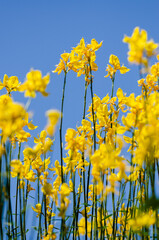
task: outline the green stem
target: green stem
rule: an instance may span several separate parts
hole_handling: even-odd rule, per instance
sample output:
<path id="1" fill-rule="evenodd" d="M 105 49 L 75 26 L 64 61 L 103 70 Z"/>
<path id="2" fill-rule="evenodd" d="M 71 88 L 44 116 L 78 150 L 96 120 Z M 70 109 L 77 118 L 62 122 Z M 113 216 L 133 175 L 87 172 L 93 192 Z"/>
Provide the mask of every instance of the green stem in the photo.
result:
<path id="1" fill-rule="evenodd" d="M 24 238 L 23 228 L 22 221 L 23 223 L 22 214 L 22 205 L 21 192 L 20 183 L 19 186 L 19 206 L 20 220 L 20 224 L 21 236 L 21 240 L 25 239 Z"/>
<path id="2" fill-rule="evenodd" d="M 93 120 L 94 136 L 94 153 L 96 150 L 96 125 L 95 114 L 94 109 L 93 94 L 93 80 L 92 75 L 91 64 L 90 66 L 90 77 L 91 75 L 90 80 L 91 80 L 90 83 L 91 94 L 92 104 L 92 112 Z M 97 240 L 98 238 L 98 232 L 97 225 L 98 227 L 97 220 L 97 216 L 95 218 L 95 233 L 94 238 L 95 236 Z M 95 196 L 95 215 L 97 215 L 97 198 L 96 192 L 94 192 Z"/>
<path id="3" fill-rule="evenodd" d="M 17 177 L 16 192 L 16 196 L 15 211 L 15 239 L 17 239 L 17 227 L 18 229 L 17 223 L 18 209 L 18 194 L 19 180 L 19 174 Z M 21 142 L 19 145 L 18 158 L 19 161 L 20 159 L 20 154 L 21 146 Z"/>
<path id="4" fill-rule="evenodd" d="M 74 218 L 73 223 L 73 227 L 74 225 L 73 230 L 73 239 L 77 238 L 76 237 L 76 225 L 77 227 L 76 220 L 76 199 L 75 184 L 75 171 L 73 174 L 73 220 Z"/>
<path id="5" fill-rule="evenodd" d="M 111 98 L 113 98 L 114 90 L 114 84 L 115 78 L 115 74 L 114 74 L 111 79 L 112 81 L 112 87 Z"/>
<path id="6" fill-rule="evenodd" d="M 13 238 L 14 240 L 14 226 L 12 212 L 11 198 L 10 191 L 10 183 L 11 173 L 10 175 L 11 171 L 10 167 L 11 163 L 12 151 L 12 146 L 10 143 L 10 147 L 9 162 L 9 175 L 8 173 L 9 183 L 8 189 L 9 193 L 8 191 L 9 199 L 9 211 L 11 223 L 12 228 Z"/>
<path id="7" fill-rule="evenodd" d="M 86 197 L 85 184 L 85 171 L 83 171 L 83 185 L 84 197 L 84 201 L 85 215 L 85 240 L 87 240 L 87 201 Z M 82 154 L 83 164 L 83 168 L 84 166 L 84 151 Z"/>
<path id="8" fill-rule="evenodd" d="M 61 107 L 61 116 L 60 127 L 59 132 L 60 130 L 60 147 L 61 163 L 61 179 L 62 183 L 64 182 L 63 169 L 63 148 L 62 135 L 62 131 L 63 119 L 63 115 L 64 99 L 65 94 L 66 78 L 67 72 L 65 71 L 64 79 L 63 88 L 62 100 Z"/>
<path id="9" fill-rule="evenodd" d="M 90 71 L 91 79 L 90 86 L 91 92 L 92 106 L 92 112 L 93 120 L 94 134 L 94 153 L 96 150 L 96 129 L 95 124 L 96 126 L 95 119 L 94 105 L 93 98 L 93 81 L 92 76 L 91 65 L 90 67 Z"/>
<path id="10" fill-rule="evenodd" d="M 27 101 L 25 107 L 26 112 L 27 111 L 31 103 L 32 99 L 30 96 Z"/>

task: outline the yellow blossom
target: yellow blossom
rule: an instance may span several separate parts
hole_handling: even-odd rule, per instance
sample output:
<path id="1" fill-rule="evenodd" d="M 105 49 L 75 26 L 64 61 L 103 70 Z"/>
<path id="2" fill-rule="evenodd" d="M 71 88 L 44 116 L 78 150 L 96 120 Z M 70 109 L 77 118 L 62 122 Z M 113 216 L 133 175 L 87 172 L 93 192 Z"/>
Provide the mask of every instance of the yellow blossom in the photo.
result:
<path id="1" fill-rule="evenodd" d="M 65 53 L 61 54 L 61 56 L 60 62 L 57 66 L 56 64 L 56 69 L 53 71 L 51 72 L 56 73 L 57 71 L 58 75 L 63 71 L 66 73 L 68 69 L 68 64 L 70 53 Z"/>
<path id="2" fill-rule="evenodd" d="M 12 170 L 11 173 L 12 177 L 17 177 L 18 175 L 22 175 L 24 171 L 24 166 L 23 166 L 21 161 L 19 160 L 12 160 L 11 162 L 11 166 Z"/>
<path id="3" fill-rule="evenodd" d="M 48 96 L 48 93 L 46 92 L 46 88 L 50 81 L 50 77 L 48 73 L 46 76 L 42 77 L 42 73 L 38 70 L 35 70 L 31 69 L 31 70 L 26 76 L 26 80 L 20 87 L 20 91 L 25 91 L 25 97 L 32 97 L 32 98 L 36 97 L 36 92 L 40 92 L 43 96 Z"/>
<path id="4" fill-rule="evenodd" d="M 85 235 L 85 218 L 84 217 L 80 219 L 78 223 L 79 233 L 79 235 Z M 91 221 L 90 223 L 87 219 L 87 231 L 88 237 L 90 237 L 91 229 Z"/>
<path id="5" fill-rule="evenodd" d="M 129 69 L 123 65 L 121 67 L 118 57 L 114 55 L 110 55 L 109 62 L 112 66 L 108 65 L 106 70 L 108 73 L 105 77 L 111 76 L 109 77 L 113 78 L 115 73 L 116 73 L 117 70 L 120 70 L 120 73 L 123 74 L 124 74 L 130 70 L 131 69 Z"/>
<path id="6" fill-rule="evenodd" d="M 135 219 L 131 219 L 130 218 L 129 223 L 131 227 L 134 231 L 141 230 L 142 227 L 149 227 L 154 224 L 156 220 L 155 214 L 156 213 L 150 210 L 148 213 L 140 213 Z"/>
<path id="7" fill-rule="evenodd" d="M 61 190 L 58 192 L 63 196 L 69 196 L 71 191 L 71 190 L 67 184 L 68 183 L 63 183 L 61 186 Z"/>
<path id="8" fill-rule="evenodd" d="M 44 182 L 44 184 L 41 190 L 44 194 L 45 195 L 52 196 L 53 194 L 53 189 L 52 184 L 48 183 L 49 182 Z"/>
<path id="9" fill-rule="evenodd" d="M 46 130 L 49 135 L 52 136 L 54 135 L 55 129 L 61 115 L 59 111 L 55 110 L 50 110 L 46 112 L 46 116 L 48 117 L 48 123 L 46 127 Z"/>
<path id="10" fill-rule="evenodd" d="M 158 46 L 158 44 L 154 43 L 153 40 L 147 41 L 147 33 L 145 30 L 141 29 L 141 32 L 139 28 L 140 27 L 136 27 L 133 32 L 131 37 L 125 36 L 123 40 L 124 42 L 128 43 L 129 47 L 128 57 L 128 61 L 138 64 L 142 64 L 142 63 L 146 65 L 147 63 L 147 57 L 150 57 L 156 54 L 156 52 L 155 51 Z"/>
<path id="11" fill-rule="evenodd" d="M 36 207 L 34 207 L 36 208 L 32 207 L 33 211 L 36 211 L 34 212 L 38 213 L 36 217 L 40 217 L 39 216 L 41 213 L 41 204 L 40 203 L 36 204 Z"/>
<path id="12" fill-rule="evenodd" d="M 1 97 L 0 95 L 0 129 L 2 130 L 2 134 L 3 140 L 4 142 L 7 138 L 8 137 L 12 137 L 15 133 L 23 128 L 23 119 L 25 118 L 26 112 L 23 106 L 20 104 L 13 101 L 12 98 L 6 95 L 2 95 Z"/>
<path id="13" fill-rule="evenodd" d="M 13 91 L 17 91 L 19 88 L 20 84 L 18 78 L 19 77 L 14 76 L 8 77 L 5 73 L 3 80 L 3 84 L 0 80 L 0 90 L 4 88 L 4 87 L 6 88 L 9 95 L 11 95 L 9 94 Z"/>

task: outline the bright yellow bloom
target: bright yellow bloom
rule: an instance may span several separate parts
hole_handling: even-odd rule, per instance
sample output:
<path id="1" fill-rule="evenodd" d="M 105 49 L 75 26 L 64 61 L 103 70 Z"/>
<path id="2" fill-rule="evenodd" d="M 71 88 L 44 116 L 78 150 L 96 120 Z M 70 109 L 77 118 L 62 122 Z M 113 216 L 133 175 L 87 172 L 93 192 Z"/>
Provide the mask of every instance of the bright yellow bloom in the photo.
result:
<path id="1" fill-rule="evenodd" d="M 35 178 L 35 174 L 36 175 L 33 171 L 34 170 L 30 170 L 25 176 L 25 180 L 26 179 L 32 182 L 35 182 L 37 178 Z"/>
<path id="2" fill-rule="evenodd" d="M 16 142 L 17 140 L 20 144 L 20 141 L 22 143 L 23 142 L 27 142 L 29 137 L 31 137 L 31 134 L 27 132 L 25 132 L 22 128 L 21 130 L 17 132 L 15 138 L 16 136 Z"/>
<path id="3" fill-rule="evenodd" d="M 79 233 L 79 235 L 83 235 L 81 236 L 85 235 L 85 218 L 84 217 L 80 219 L 78 223 Z M 87 233 L 88 237 L 90 237 L 91 229 L 91 221 L 90 223 L 87 219 Z"/>
<path id="4" fill-rule="evenodd" d="M 61 191 L 59 191 L 59 195 L 60 194 L 64 197 L 69 196 L 71 191 L 71 190 L 67 184 L 68 183 L 63 183 L 61 186 Z"/>
<path id="5" fill-rule="evenodd" d="M 40 134 L 40 137 L 38 134 L 38 138 L 35 138 L 34 136 L 34 142 L 37 143 L 35 147 L 35 150 L 40 153 L 41 151 L 41 153 L 45 153 L 49 151 L 51 151 L 51 147 L 53 144 L 53 140 L 49 138 L 45 137 L 47 136 L 47 134 L 45 130 L 42 130 Z"/>
<path id="6" fill-rule="evenodd" d="M 104 144 L 101 144 L 98 150 L 94 151 L 96 152 L 91 156 L 91 162 L 93 167 L 92 171 L 92 175 L 93 175 L 95 179 L 98 179 L 98 175 L 99 177 L 101 172 L 104 173 L 106 172 L 107 168 L 114 168 L 116 165 L 116 160 L 121 158 L 118 156 L 120 152 L 117 148 L 115 150 L 114 146 L 108 143 Z"/>
<path id="7" fill-rule="evenodd" d="M 24 121 L 24 126 L 27 126 L 29 128 L 27 129 L 33 130 L 37 128 L 37 126 L 34 126 L 31 120 L 29 123 L 29 113 L 26 113 Z"/>
<path id="8" fill-rule="evenodd" d="M 91 214 L 87 214 L 90 212 L 91 208 L 92 207 L 86 207 L 86 210 L 87 218 L 91 216 Z M 83 210 L 78 213 L 82 214 L 83 217 L 85 217 L 85 207 Z"/>
<path id="9" fill-rule="evenodd" d="M 36 92 L 40 92 L 43 96 L 48 96 L 48 93 L 46 92 L 46 88 L 50 81 L 50 77 L 48 73 L 46 76 L 42 77 L 42 73 L 38 70 L 35 70 L 31 69 L 31 70 L 26 76 L 26 80 L 20 87 L 20 91 L 25 91 L 25 97 L 32 97 L 32 98 L 36 97 Z"/>
<path id="10" fill-rule="evenodd" d="M 159 62 L 154 65 L 152 65 L 151 70 L 151 74 L 156 77 L 159 77 Z"/>
<path id="11" fill-rule="evenodd" d="M 134 219 L 130 219 L 129 222 L 130 225 L 133 230 L 136 231 L 141 230 L 142 227 L 149 227 L 155 223 L 156 221 L 155 212 L 154 212 L 150 210 L 148 213 L 141 213 Z"/>
<path id="12" fill-rule="evenodd" d="M 69 205 L 70 201 L 67 197 L 62 197 L 61 195 L 61 201 L 59 209 L 59 213 L 58 216 L 62 217 L 64 220 L 66 212 L 66 211 Z"/>
<path id="13" fill-rule="evenodd" d="M 141 29 L 141 32 L 139 28 L 140 27 L 136 27 L 133 32 L 131 37 L 125 36 L 123 40 L 123 42 L 124 42 L 128 43 L 129 47 L 128 57 L 128 61 L 133 62 L 131 63 L 142 64 L 142 62 L 145 66 L 147 63 L 147 58 L 152 56 L 156 54 L 156 51 L 155 51 L 158 46 L 158 44 L 154 43 L 153 40 L 147 41 L 147 33 L 145 30 Z"/>
<path id="14" fill-rule="evenodd" d="M 54 135 L 56 126 L 58 122 L 61 115 L 59 111 L 57 110 L 50 110 L 46 112 L 46 116 L 48 117 L 48 123 L 46 127 L 46 130 L 49 135 L 52 136 Z"/>
<path id="15" fill-rule="evenodd" d="M 117 56 L 113 55 L 111 55 L 109 59 L 109 63 L 113 66 L 107 65 L 107 69 L 105 70 L 109 73 L 104 77 L 106 77 L 110 76 L 112 79 L 117 70 L 120 70 L 120 73 L 123 74 L 124 74 L 130 70 L 131 69 L 129 69 L 123 65 L 121 67 L 119 60 Z"/>
<path id="16" fill-rule="evenodd" d="M 36 150 L 29 147 L 27 149 L 26 147 L 23 151 L 24 159 L 27 160 L 27 159 L 33 162 L 36 158 L 37 156 L 37 151 Z"/>
<path id="17" fill-rule="evenodd" d="M 20 84 L 18 78 L 19 77 L 13 76 L 9 77 L 5 74 L 3 79 L 3 83 L 2 84 L 0 80 L 0 90 L 4 88 L 4 87 L 6 88 L 9 95 L 11 95 L 9 94 L 13 91 L 17 91 L 19 88 Z"/>
<path id="18" fill-rule="evenodd" d="M 94 39 L 91 40 L 91 44 L 87 44 L 86 46 L 84 39 L 82 38 L 80 42 L 73 50 L 70 55 L 70 62 L 68 66 L 69 69 L 71 69 L 76 72 L 78 77 L 82 75 L 80 74 L 84 74 L 85 76 L 85 81 L 89 84 L 92 77 L 93 77 L 91 71 L 97 71 L 98 69 L 98 67 L 96 63 L 95 64 L 96 56 L 95 51 L 96 51 L 102 46 L 102 42 L 98 44 L 98 42 Z"/>
<path id="19" fill-rule="evenodd" d="M 19 174 L 21 179 L 24 172 L 24 166 L 23 166 L 21 161 L 19 160 L 12 160 L 11 163 L 11 169 L 12 167 L 11 173 L 12 177 L 17 177 Z"/>
<path id="20" fill-rule="evenodd" d="M 34 212 L 38 213 L 36 217 L 40 217 L 39 216 L 41 213 L 41 204 L 40 203 L 36 204 L 36 207 L 34 207 L 36 208 L 32 207 L 33 211 L 36 211 Z"/>
<path id="21" fill-rule="evenodd" d="M 23 119 L 25 118 L 26 114 L 26 112 L 23 106 L 18 103 L 14 102 L 13 102 L 12 98 L 7 95 L 3 95 L 1 96 L 0 97 L 0 128 L 2 131 L 2 140 L 5 141 L 6 141 L 7 137 L 12 137 L 15 133 L 23 128 Z"/>
<path id="22" fill-rule="evenodd" d="M 52 240 L 56 239 L 56 234 L 54 233 L 53 232 L 54 225 L 50 224 L 48 227 L 48 234 L 42 238 L 44 239 L 42 240 Z"/>
<path id="23" fill-rule="evenodd" d="M 66 73 L 68 70 L 68 63 L 70 55 L 70 53 L 65 53 L 61 54 L 61 56 L 60 62 L 57 66 L 56 64 L 56 69 L 53 71 L 51 72 L 56 73 L 57 71 L 58 75 L 63 71 Z"/>
<path id="24" fill-rule="evenodd" d="M 54 192 L 53 189 L 52 184 L 48 183 L 49 182 L 44 182 L 44 184 L 41 190 L 44 194 L 45 195 L 52 196 Z"/>

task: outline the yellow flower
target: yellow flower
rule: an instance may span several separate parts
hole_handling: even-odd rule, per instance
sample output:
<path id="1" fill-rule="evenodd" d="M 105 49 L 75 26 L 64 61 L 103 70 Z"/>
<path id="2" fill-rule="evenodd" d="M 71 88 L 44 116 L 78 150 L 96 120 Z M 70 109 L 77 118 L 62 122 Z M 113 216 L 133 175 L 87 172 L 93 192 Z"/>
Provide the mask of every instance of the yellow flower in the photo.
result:
<path id="1" fill-rule="evenodd" d="M 30 181 L 33 182 L 35 182 L 37 178 L 35 178 L 35 172 L 34 174 L 33 170 L 31 170 L 26 174 L 25 178 Z"/>
<path id="2" fill-rule="evenodd" d="M 79 233 L 79 235 L 85 235 L 85 218 L 84 217 L 80 219 L 78 223 Z M 91 229 L 91 221 L 90 223 L 87 219 L 87 231 L 88 237 L 90 237 Z"/>
<path id="3" fill-rule="evenodd" d="M 41 190 L 44 194 L 45 195 L 52 196 L 54 191 L 53 190 L 52 184 L 48 183 L 49 182 L 44 182 L 44 184 Z"/>
<path id="4" fill-rule="evenodd" d="M 123 74 L 124 74 L 130 70 L 131 69 L 129 69 L 123 65 L 121 67 L 119 60 L 117 56 L 113 55 L 111 55 L 109 59 L 109 62 L 112 66 L 113 64 L 113 67 L 109 65 L 107 65 L 107 69 L 105 70 L 109 73 L 104 77 L 106 77 L 110 76 L 112 79 L 117 70 L 120 70 L 120 73 Z"/>
<path id="5" fill-rule="evenodd" d="M 34 207 L 36 208 L 32 207 L 33 211 L 36 211 L 34 212 L 38 213 L 36 217 L 40 217 L 39 216 L 41 212 L 41 204 L 40 203 L 36 204 L 36 207 Z"/>
<path id="6" fill-rule="evenodd" d="M 50 77 L 48 73 L 46 76 L 42 77 L 42 73 L 38 70 L 35 70 L 31 69 L 31 70 L 26 76 L 26 80 L 20 87 L 20 91 L 25 91 L 25 97 L 32 97 L 32 98 L 36 97 L 36 92 L 40 92 L 43 96 L 48 96 L 48 93 L 46 92 L 46 88 L 50 81 Z"/>
<path id="7" fill-rule="evenodd" d="M 22 129 L 16 133 L 16 141 L 20 142 L 18 143 L 23 142 L 27 142 L 29 137 L 31 137 L 31 134 L 27 132 L 26 132 Z"/>
<path id="8" fill-rule="evenodd" d="M 149 227 L 155 223 L 156 222 L 155 211 L 154 213 L 151 209 L 148 213 L 140 213 L 135 219 L 131 219 L 130 218 L 129 223 L 131 227 L 134 231 L 141 230 L 142 227 Z"/>
<path id="9" fill-rule="evenodd" d="M 46 114 L 48 118 L 48 123 L 46 127 L 46 130 L 49 135 L 52 136 L 54 135 L 55 129 L 61 115 L 59 111 L 57 110 L 50 110 L 46 112 Z"/>
<path id="10" fill-rule="evenodd" d="M 66 147 L 65 149 L 71 149 L 75 148 L 76 144 L 75 137 L 77 133 L 76 130 L 72 129 L 67 129 L 67 131 L 65 135 Z"/>
<path id="11" fill-rule="evenodd" d="M 153 40 L 147 41 L 147 33 L 145 30 L 141 29 L 141 32 L 139 28 L 140 27 L 136 27 L 133 32 L 131 37 L 125 36 L 123 40 L 123 42 L 128 43 L 129 47 L 128 57 L 128 61 L 133 62 L 131 63 L 142 64 L 142 62 L 145 66 L 147 63 L 147 58 L 152 56 L 156 54 L 156 52 L 155 51 L 158 46 L 158 44 L 154 43 Z"/>
<path id="12" fill-rule="evenodd" d="M 24 166 L 23 166 L 21 161 L 19 160 L 12 160 L 11 162 L 11 166 L 12 170 L 11 173 L 12 177 L 17 177 L 19 175 L 23 174 L 24 170 Z"/>
<path id="13" fill-rule="evenodd" d="M 30 161 L 34 161 L 36 159 L 37 155 L 37 151 L 36 150 L 29 147 L 27 149 L 26 147 L 23 151 L 24 158 L 25 160 L 29 159 Z"/>
<path id="14" fill-rule="evenodd" d="M 59 191 L 59 195 L 60 193 L 63 197 L 71 195 L 70 194 L 71 190 L 67 184 L 68 183 L 63 183 L 61 186 L 61 191 Z"/>
<path id="15" fill-rule="evenodd" d="M 70 55 L 70 53 L 65 53 L 61 54 L 61 56 L 60 62 L 57 66 L 56 64 L 56 69 L 53 71 L 51 72 L 56 73 L 57 71 L 58 75 L 63 71 L 66 73 L 68 69 L 68 63 Z"/>
<path id="16" fill-rule="evenodd" d="M 0 95 L 0 128 L 2 131 L 2 140 L 5 141 L 6 141 L 7 137 L 10 137 L 18 131 L 22 129 L 23 127 L 23 119 L 25 118 L 26 112 L 24 108 L 21 104 L 14 102 L 13 102 L 12 98 L 6 95 L 2 95 L 1 97 Z"/>
<path id="17" fill-rule="evenodd" d="M 159 62 L 154 65 L 152 65 L 151 70 L 151 74 L 156 77 L 159 77 Z"/>
<path id="18" fill-rule="evenodd" d="M 62 217 L 64 219 L 65 218 L 65 214 L 70 202 L 70 200 L 66 197 L 62 197 L 61 195 L 61 203 L 59 208 L 59 212 L 58 216 Z"/>
<path id="19" fill-rule="evenodd" d="M 95 64 L 96 56 L 95 52 L 102 46 L 102 42 L 99 43 L 94 39 L 91 40 L 91 44 L 87 44 L 86 46 L 84 39 L 82 38 L 80 42 L 73 50 L 70 55 L 70 64 L 69 62 L 68 67 L 69 71 L 71 69 L 76 72 L 78 77 L 82 75 L 81 74 L 85 75 L 85 81 L 89 84 L 92 77 L 93 77 L 91 71 L 97 71 L 98 69 L 98 67 L 96 63 Z"/>
<path id="20" fill-rule="evenodd" d="M 49 138 L 46 138 L 47 134 L 45 130 L 42 130 L 40 134 L 41 135 L 37 137 L 39 138 L 35 138 L 34 136 L 34 142 L 37 143 L 35 147 L 34 148 L 37 152 L 46 153 L 47 151 L 51 151 L 51 147 L 53 144 L 53 140 Z"/>
<path id="21" fill-rule="evenodd" d="M 2 84 L 0 80 L 0 90 L 4 88 L 4 87 L 6 88 L 9 95 L 11 95 L 9 94 L 13 91 L 17 91 L 19 88 L 20 84 L 18 78 L 19 77 L 13 76 L 9 77 L 5 74 L 3 79 L 3 83 Z"/>
<path id="22" fill-rule="evenodd" d="M 29 122 L 29 113 L 26 113 L 24 121 L 24 126 L 27 126 L 29 128 L 27 129 L 33 130 L 37 128 L 37 126 L 34 126 L 32 123 L 32 121 Z"/>

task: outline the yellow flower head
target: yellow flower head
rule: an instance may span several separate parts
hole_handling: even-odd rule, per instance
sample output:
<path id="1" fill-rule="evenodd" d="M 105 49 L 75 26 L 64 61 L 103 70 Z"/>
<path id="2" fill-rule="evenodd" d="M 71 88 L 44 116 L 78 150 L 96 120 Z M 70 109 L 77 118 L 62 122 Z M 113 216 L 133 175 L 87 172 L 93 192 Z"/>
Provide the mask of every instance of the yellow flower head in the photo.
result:
<path id="1" fill-rule="evenodd" d="M 21 161 L 19 160 L 12 160 L 11 162 L 11 166 L 12 170 L 11 173 L 12 177 L 16 177 L 24 172 L 23 171 L 24 168 Z"/>
<path id="2" fill-rule="evenodd" d="M 50 81 L 50 77 L 48 73 L 46 76 L 42 77 L 42 73 L 38 70 L 35 70 L 31 69 L 31 70 L 26 76 L 26 81 L 21 85 L 20 90 L 21 91 L 25 91 L 25 97 L 32 97 L 32 98 L 36 97 L 36 92 L 40 92 L 43 96 L 48 96 L 48 93 L 46 92 L 46 88 Z"/>
<path id="3" fill-rule="evenodd" d="M 71 53 L 63 53 L 62 55 L 61 53 L 61 58 L 59 63 L 60 64 L 56 65 L 56 69 L 53 71 L 51 72 L 56 73 L 57 71 L 58 75 L 63 71 L 66 73 L 68 69 L 68 65 L 70 54 Z"/>
<path id="4" fill-rule="evenodd" d="M 2 84 L 0 80 L 0 90 L 4 88 L 4 87 L 6 88 L 9 95 L 11 95 L 9 94 L 13 91 L 17 91 L 19 88 L 20 84 L 18 78 L 19 77 L 13 76 L 9 77 L 5 74 L 3 79 L 3 83 Z"/>
<path id="5" fill-rule="evenodd" d="M 48 183 L 49 182 L 44 182 L 44 184 L 41 190 L 44 194 L 45 195 L 52 196 L 53 194 L 53 189 L 52 184 Z"/>
<path id="6" fill-rule="evenodd" d="M 54 135 L 55 129 L 61 115 L 59 111 L 57 110 L 51 110 L 53 109 L 50 110 L 46 112 L 46 116 L 48 117 L 48 123 L 46 127 L 46 130 L 49 135 L 52 136 Z"/>
<path id="7" fill-rule="evenodd" d="M 83 216 L 79 221 L 78 224 L 79 231 L 79 235 L 85 235 L 85 224 L 86 226 L 85 222 L 86 224 L 85 219 Z M 88 237 L 90 237 L 91 229 L 91 221 L 90 223 L 87 219 L 87 231 Z"/>
<path id="8" fill-rule="evenodd" d="M 35 207 L 36 208 L 32 207 L 33 211 L 35 211 L 37 214 L 38 212 L 37 216 L 38 218 L 41 212 L 41 204 L 39 203 L 35 205 L 37 206 Z"/>
<path id="9" fill-rule="evenodd" d="M 12 137 L 16 132 L 21 130 L 23 127 L 23 119 L 25 118 L 26 112 L 24 108 L 21 104 L 14 102 L 13 102 L 12 98 L 6 95 L 2 95 L 1 97 L 0 95 L 0 130 L 2 130 L 2 140 L 5 141 L 6 141 L 7 137 Z"/>
<path id="10" fill-rule="evenodd" d="M 154 43 L 153 40 L 147 41 L 147 33 L 145 30 L 141 29 L 141 32 L 139 28 L 140 27 L 136 27 L 133 32 L 131 37 L 125 36 L 123 40 L 123 42 L 128 43 L 129 50 L 128 55 L 128 61 L 132 63 L 141 64 L 145 64 L 145 58 L 151 57 L 156 54 L 156 51 L 155 51 L 158 46 L 158 44 Z"/>
<path id="11" fill-rule="evenodd" d="M 109 62 L 111 65 L 107 65 L 107 69 L 106 70 L 108 73 L 105 77 L 111 76 L 109 77 L 113 78 L 117 70 L 120 70 L 120 73 L 123 74 L 124 74 L 130 70 L 131 69 L 129 69 L 123 65 L 121 67 L 120 62 L 117 56 L 113 55 L 110 55 Z"/>
<path id="12" fill-rule="evenodd" d="M 58 192 L 64 197 L 69 196 L 71 191 L 71 190 L 67 184 L 68 183 L 63 183 L 61 186 L 61 191 Z"/>

